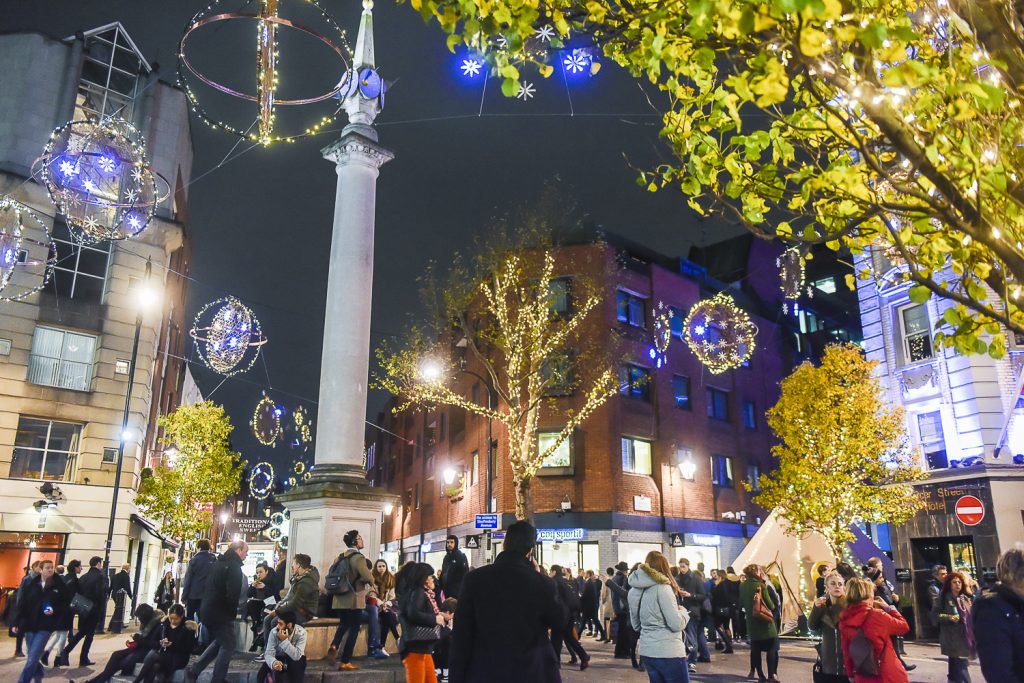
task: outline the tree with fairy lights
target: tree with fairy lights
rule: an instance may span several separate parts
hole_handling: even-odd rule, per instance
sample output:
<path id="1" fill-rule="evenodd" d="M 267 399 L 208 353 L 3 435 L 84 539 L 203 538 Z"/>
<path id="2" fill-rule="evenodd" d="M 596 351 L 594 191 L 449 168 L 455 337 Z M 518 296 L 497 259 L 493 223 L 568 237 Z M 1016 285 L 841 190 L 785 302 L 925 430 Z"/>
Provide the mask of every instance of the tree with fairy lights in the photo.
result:
<path id="1" fill-rule="evenodd" d="M 910 297 L 919 303 L 935 295 L 952 302 L 936 341 L 964 352 L 1002 356 L 1006 350 L 1005 328 L 1024 333 L 1021 293 L 1024 288 L 1024 106 L 1024 27 L 1019 6 L 1006 0 L 721 0 L 717 2 L 646 0 L 411 0 L 412 7 L 447 31 L 449 48 L 464 43 L 484 54 L 509 95 L 530 62 L 546 77 L 560 49 L 589 46 L 662 91 L 663 135 L 676 160 L 642 172 L 638 181 L 652 192 L 668 186 L 682 190 L 694 211 L 733 219 L 761 238 L 861 252 L 876 247 L 896 268 L 891 274 L 910 285 Z M 554 26 L 553 50 L 540 52 L 533 37 L 540 26 Z M 867 280 L 873 273 L 865 268 L 857 276 Z"/>
<path id="2" fill-rule="evenodd" d="M 238 492 L 246 463 L 230 446 L 229 437 L 233 428 L 222 406 L 206 401 L 192 405 L 184 405 L 157 420 L 163 432 L 164 459 L 156 468 L 143 470 L 136 501 L 141 510 L 160 524 L 163 531 L 170 537 L 180 540 L 179 551 L 183 554 L 185 542 L 207 531 L 212 524 L 210 509 Z"/>
<path id="3" fill-rule="evenodd" d="M 806 361 L 782 382 L 780 399 L 766 414 L 768 423 L 781 442 L 771 450 L 780 462 L 778 468 L 760 479 L 761 492 L 753 501 L 780 514 L 786 532 L 798 536 L 809 530 L 821 534 L 838 560 L 842 559 L 845 543 L 854 539 L 849 526 L 861 522 L 901 524 L 913 517 L 922 502 L 911 484 L 925 477 L 917 455 L 907 450 L 903 411 L 884 404 L 880 382 L 873 374 L 878 362 L 865 360 L 859 348 L 851 344 L 827 346 L 819 368 Z"/>
<path id="4" fill-rule="evenodd" d="M 593 271 L 593 264 L 576 263 L 568 249 L 556 249 L 545 215 L 552 215 L 542 208 L 503 222 L 488 231 L 488 243 L 478 244 L 475 258 L 456 257 L 444 279 L 431 272 L 423 280 L 423 292 L 432 325 L 412 328 L 406 340 L 397 345 L 384 343 L 376 352 L 380 367 L 375 383 L 403 400 L 395 411 L 446 405 L 488 418 L 504 427 L 515 495 L 517 520 L 533 517 L 531 482 L 541 465 L 596 410 L 618 391 L 614 363 L 607 345 L 600 343 L 608 334 L 591 335 L 586 332 L 607 293 L 602 290 L 607 278 L 589 278 L 582 270 Z M 469 400 L 453 386 L 453 380 L 463 367 L 477 368 L 489 385 L 495 402 Z M 537 434 L 545 418 L 545 424 L 557 422 L 560 431 L 540 449 Z M 571 392 L 583 398 L 582 406 L 572 410 L 561 397 Z"/>

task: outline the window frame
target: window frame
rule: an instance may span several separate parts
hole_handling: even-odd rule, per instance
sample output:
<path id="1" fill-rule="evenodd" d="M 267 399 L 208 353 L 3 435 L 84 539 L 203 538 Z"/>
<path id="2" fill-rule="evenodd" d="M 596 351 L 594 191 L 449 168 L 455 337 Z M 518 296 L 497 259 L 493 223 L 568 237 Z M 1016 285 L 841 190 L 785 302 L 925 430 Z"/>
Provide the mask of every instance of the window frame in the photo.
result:
<path id="1" fill-rule="evenodd" d="M 900 333 L 901 346 L 905 364 L 909 365 L 926 362 L 936 357 L 934 342 L 931 329 L 931 316 L 925 303 L 919 304 L 910 303 L 897 308 L 896 312 Z M 924 332 L 913 333 L 914 339 L 922 338 L 927 339 L 929 355 L 916 360 L 912 359 L 911 340 L 908 334 L 905 317 L 906 312 L 920 308 L 924 313 L 926 323 Z"/>
<path id="2" fill-rule="evenodd" d="M 673 374 L 672 379 L 673 400 L 676 408 L 692 412 L 693 408 L 693 404 L 692 385 L 689 377 L 685 375 Z M 680 382 L 685 382 L 685 401 L 681 403 L 678 388 Z"/>
<path id="3" fill-rule="evenodd" d="M 7 478 L 34 481 L 50 481 L 74 483 L 77 478 L 77 471 L 81 454 L 81 443 L 84 424 L 23 415 L 19 415 L 19 419 Z M 34 446 L 17 445 L 17 434 L 22 431 L 22 423 L 23 419 L 40 423 L 46 423 L 47 428 L 44 446 L 41 448 Z M 38 477 L 32 477 L 14 474 L 14 470 L 17 460 L 19 450 L 24 452 L 43 453 Z M 51 448 L 50 444 L 55 424 L 68 425 L 75 428 L 72 440 L 75 450 L 62 450 Z M 51 454 L 57 454 L 66 457 L 63 469 L 64 474 L 63 478 L 46 478 L 46 464 Z"/>
<path id="4" fill-rule="evenodd" d="M 921 448 L 921 452 L 928 470 L 943 469 L 949 467 L 948 451 L 945 439 L 945 431 L 942 419 L 942 413 L 940 409 L 917 413 L 914 420 L 917 430 L 918 440 Z M 933 415 L 937 417 L 938 439 L 925 443 L 921 420 Z M 933 467 L 932 457 L 941 454 L 945 466 Z"/>
<path id="5" fill-rule="evenodd" d="M 720 454 L 713 454 L 711 457 L 711 478 L 713 487 L 735 489 L 735 471 L 732 457 Z M 722 474 L 726 475 L 727 481 L 724 483 L 719 479 Z M 724 473 L 722 467 L 720 467 L 720 463 L 724 463 Z"/>
<path id="6" fill-rule="evenodd" d="M 743 400 L 742 417 L 744 427 L 749 430 L 758 430 L 757 422 L 756 403 L 752 400 Z"/>
<path id="7" fill-rule="evenodd" d="M 730 398 L 730 392 L 713 386 L 706 387 L 706 395 L 708 407 L 707 412 L 708 419 L 718 422 L 728 423 L 731 421 Z M 721 417 L 716 414 L 716 407 L 715 398 L 720 395 L 724 398 L 724 406 L 725 408 L 724 417 Z"/>
<path id="8" fill-rule="evenodd" d="M 653 442 L 641 438 L 626 436 L 621 436 L 621 442 L 622 468 L 624 474 L 634 474 L 644 476 L 653 476 L 654 461 L 653 452 Z M 646 456 L 647 472 L 643 471 L 637 468 L 636 443 L 642 443 L 647 445 L 647 458 Z M 627 466 L 627 460 L 631 463 Z"/>
<path id="9" fill-rule="evenodd" d="M 761 474 L 761 469 L 759 463 L 747 463 L 746 467 L 747 473 L 746 481 L 751 487 L 750 492 L 756 494 L 761 492 L 760 480 Z"/>
<path id="10" fill-rule="evenodd" d="M 575 472 L 575 433 L 571 433 L 559 448 L 565 447 L 568 451 L 568 466 L 549 466 L 542 463 L 538 466 L 537 473 L 538 476 L 573 476 Z M 542 429 L 538 430 L 535 437 L 538 449 L 538 457 L 541 452 L 541 440 L 542 436 L 550 435 L 555 437 L 562 432 L 562 428 L 554 428 L 552 429 Z"/>
<path id="11" fill-rule="evenodd" d="M 64 390 L 84 392 L 91 392 L 96 366 L 96 356 L 99 350 L 100 337 L 96 335 L 47 325 L 36 325 L 33 331 L 32 345 L 26 370 L 26 382 L 39 386 L 45 386 Z M 89 362 L 78 361 L 65 359 L 66 345 L 68 334 L 90 339 L 92 343 L 92 356 Z M 40 331 L 59 333 L 61 337 L 59 356 L 55 357 L 35 353 L 36 338 Z M 60 383 L 60 379 L 64 374 L 63 369 L 65 365 L 76 366 L 88 366 L 83 386 L 69 386 Z M 41 377 L 33 377 L 35 373 L 45 374 L 45 367 L 41 364 L 37 364 L 36 359 L 56 362 L 54 369 L 49 374 L 52 380 L 47 382 L 37 381 Z"/>
<path id="12" fill-rule="evenodd" d="M 638 329 L 647 329 L 647 308 L 648 298 L 626 289 L 619 287 L 616 291 L 616 317 L 619 323 Z M 640 318 L 639 325 L 632 314 L 634 310 L 633 303 L 639 306 Z"/>
<path id="13" fill-rule="evenodd" d="M 653 376 L 649 368 L 633 363 L 622 363 L 619 368 L 619 396 L 647 403 L 651 403 Z M 638 377 L 642 375 L 644 382 L 638 382 Z"/>
<path id="14" fill-rule="evenodd" d="M 103 303 L 106 299 L 112 261 L 111 241 L 84 244 L 76 240 L 72 234 L 65 218 L 59 215 L 55 218 L 51 233 L 51 238 L 57 250 L 58 257 L 52 274 L 42 290 L 60 298 L 64 298 L 87 303 Z M 102 276 L 81 269 L 83 251 L 98 254 L 104 259 Z M 79 277 L 100 282 L 99 295 L 94 302 L 90 296 L 87 300 L 79 291 Z M 58 287 L 64 277 L 70 277 L 71 281 L 69 289 Z M 105 249 L 99 248 L 99 244 L 105 245 Z"/>

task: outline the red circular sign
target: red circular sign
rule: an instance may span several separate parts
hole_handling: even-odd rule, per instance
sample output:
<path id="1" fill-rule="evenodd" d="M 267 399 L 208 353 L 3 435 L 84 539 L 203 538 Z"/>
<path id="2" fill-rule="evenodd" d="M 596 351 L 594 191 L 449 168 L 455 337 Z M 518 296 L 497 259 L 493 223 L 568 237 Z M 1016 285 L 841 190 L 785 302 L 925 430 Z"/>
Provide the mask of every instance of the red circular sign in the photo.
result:
<path id="1" fill-rule="evenodd" d="M 967 495 L 958 499 L 955 506 L 955 513 L 959 521 L 966 526 L 974 526 L 980 523 L 983 519 L 985 515 L 985 510 L 983 502 L 978 498 L 972 495 Z"/>

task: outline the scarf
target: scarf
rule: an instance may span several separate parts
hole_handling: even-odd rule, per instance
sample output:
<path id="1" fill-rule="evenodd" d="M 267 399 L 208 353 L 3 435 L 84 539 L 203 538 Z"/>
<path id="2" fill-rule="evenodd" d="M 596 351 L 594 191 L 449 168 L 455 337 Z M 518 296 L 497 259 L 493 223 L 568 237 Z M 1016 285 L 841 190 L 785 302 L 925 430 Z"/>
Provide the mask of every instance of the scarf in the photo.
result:
<path id="1" fill-rule="evenodd" d="M 426 595 L 433 611 L 435 615 L 439 614 L 439 609 L 437 605 L 435 597 L 432 591 L 428 589 L 423 589 Z"/>
<path id="2" fill-rule="evenodd" d="M 956 606 L 960 616 L 960 621 L 969 650 L 972 654 L 976 652 L 976 643 L 971 614 L 971 601 L 964 595 L 962 594 L 956 597 Z"/>

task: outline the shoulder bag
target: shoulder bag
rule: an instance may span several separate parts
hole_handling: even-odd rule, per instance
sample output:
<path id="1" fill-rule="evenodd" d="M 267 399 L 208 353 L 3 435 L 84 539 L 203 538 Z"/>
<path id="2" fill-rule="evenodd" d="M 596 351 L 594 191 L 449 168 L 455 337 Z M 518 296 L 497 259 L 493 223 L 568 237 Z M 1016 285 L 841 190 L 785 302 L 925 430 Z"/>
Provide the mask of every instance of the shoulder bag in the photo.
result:
<path id="1" fill-rule="evenodd" d="M 71 610 L 80 617 L 89 615 L 94 610 L 94 602 L 80 593 L 76 593 L 72 599 L 70 605 Z"/>
<path id="2" fill-rule="evenodd" d="M 765 603 L 763 597 L 763 588 L 759 588 L 754 595 L 752 610 L 755 619 L 762 622 L 769 623 L 774 621 L 774 613 Z"/>

